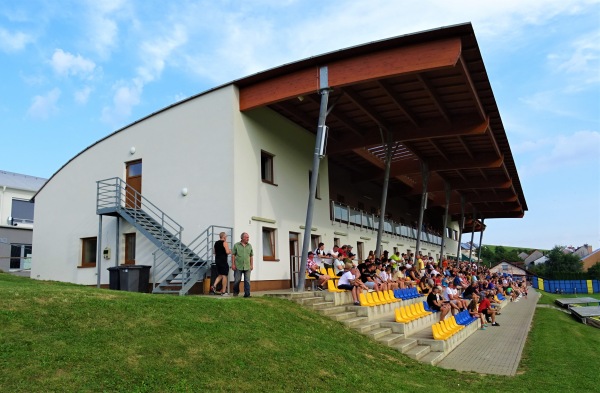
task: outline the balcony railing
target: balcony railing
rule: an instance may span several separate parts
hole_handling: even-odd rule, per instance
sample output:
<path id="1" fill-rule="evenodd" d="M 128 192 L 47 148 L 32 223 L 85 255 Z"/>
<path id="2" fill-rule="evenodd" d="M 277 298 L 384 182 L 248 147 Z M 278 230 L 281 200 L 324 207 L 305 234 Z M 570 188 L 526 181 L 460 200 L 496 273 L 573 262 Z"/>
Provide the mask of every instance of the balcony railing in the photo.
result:
<path id="1" fill-rule="evenodd" d="M 331 201 L 331 218 L 332 222 L 337 222 L 341 225 L 345 223 L 348 228 L 350 226 L 367 230 L 377 231 L 379 228 L 379 216 L 365 212 L 359 209 L 348 206 L 335 201 Z M 410 239 L 417 239 L 417 229 L 402 224 L 385 218 L 384 223 L 383 231 L 389 235 L 402 237 Z M 437 245 L 441 245 L 442 240 L 441 236 L 421 231 L 421 241 Z"/>

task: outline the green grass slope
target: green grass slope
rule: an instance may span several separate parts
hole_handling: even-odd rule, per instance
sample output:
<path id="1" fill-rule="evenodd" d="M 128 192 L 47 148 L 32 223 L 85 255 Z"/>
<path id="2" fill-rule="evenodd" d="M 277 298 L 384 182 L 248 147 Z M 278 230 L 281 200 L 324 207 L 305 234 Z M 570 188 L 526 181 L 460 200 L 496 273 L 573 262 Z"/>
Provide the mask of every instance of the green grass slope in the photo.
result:
<path id="1" fill-rule="evenodd" d="M 274 298 L 231 299 L 192 296 L 176 297 L 103 290 L 62 283 L 36 281 L 0 273 L 0 392 L 195 392 L 203 390 L 214 392 L 446 392 L 456 388 L 490 392 L 515 390 L 520 392 L 547 391 L 592 391 L 599 385 L 595 367 L 584 367 L 598 361 L 597 350 L 600 346 L 600 330 L 581 325 L 559 311 L 548 309 L 538 310 L 519 374 L 515 377 L 490 376 L 446 370 L 421 364 L 391 349 L 372 341 L 350 329 L 288 301 Z"/>

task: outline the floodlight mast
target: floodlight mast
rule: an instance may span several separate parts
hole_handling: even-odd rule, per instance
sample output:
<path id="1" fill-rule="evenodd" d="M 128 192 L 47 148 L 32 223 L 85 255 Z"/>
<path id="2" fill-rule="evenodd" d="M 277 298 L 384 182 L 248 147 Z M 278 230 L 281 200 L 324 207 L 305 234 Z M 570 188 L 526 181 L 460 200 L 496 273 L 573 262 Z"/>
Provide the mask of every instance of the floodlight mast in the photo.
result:
<path id="1" fill-rule="evenodd" d="M 319 71 L 319 76 L 321 101 L 320 108 L 313 160 L 313 164 L 309 190 L 309 194 L 306 218 L 304 230 L 304 235 L 300 265 L 298 273 L 298 283 L 295 290 L 303 293 L 305 284 L 305 274 L 309 248 L 311 241 L 311 234 L 314 205 L 318 178 L 320 161 L 325 155 L 325 150 L 327 135 L 327 127 L 325 123 L 328 112 L 328 101 L 330 90 L 328 83 L 328 70 L 327 66 L 322 66 Z"/>

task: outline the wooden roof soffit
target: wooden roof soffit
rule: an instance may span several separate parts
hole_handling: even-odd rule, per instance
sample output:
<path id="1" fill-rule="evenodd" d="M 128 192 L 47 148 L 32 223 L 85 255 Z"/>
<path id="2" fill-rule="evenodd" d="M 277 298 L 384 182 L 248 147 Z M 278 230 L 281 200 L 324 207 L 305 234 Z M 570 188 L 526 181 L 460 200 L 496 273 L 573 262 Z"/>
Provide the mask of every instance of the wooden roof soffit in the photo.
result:
<path id="1" fill-rule="evenodd" d="M 357 83 L 403 75 L 454 67 L 458 61 L 462 50 L 460 38 L 451 38 L 442 40 L 395 48 L 338 60 L 322 65 L 328 67 L 329 86 L 333 88 L 347 86 Z M 255 83 L 248 86 L 241 87 L 239 92 L 240 112 L 317 92 L 319 88 L 319 67 L 309 66 L 307 68 L 295 71 Z"/>
<path id="2" fill-rule="evenodd" d="M 451 124 L 444 122 L 428 125 L 420 128 L 409 126 L 400 130 L 396 129 L 391 129 L 393 135 L 394 141 L 404 142 L 425 140 L 429 139 L 446 138 L 458 136 L 480 135 L 485 134 L 489 127 L 489 117 L 483 121 L 473 122 L 471 119 L 465 119 L 459 120 Z M 358 137 L 353 135 L 339 142 L 334 145 L 328 146 L 328 155 L 332 155 L 342 153 L 362 147 L 376 146 L 381 144 L 381 135 L 378 129 L 374 128 L 364 133 L 363 137 Z"/>

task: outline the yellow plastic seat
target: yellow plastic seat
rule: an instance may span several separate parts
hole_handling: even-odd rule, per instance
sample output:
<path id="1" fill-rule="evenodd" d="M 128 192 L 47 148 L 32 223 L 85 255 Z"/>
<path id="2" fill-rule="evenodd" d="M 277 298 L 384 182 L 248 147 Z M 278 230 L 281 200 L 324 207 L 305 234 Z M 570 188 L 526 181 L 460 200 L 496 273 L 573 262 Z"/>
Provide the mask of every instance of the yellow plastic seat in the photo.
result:
<path id="1" fill-rule="evenodd" d="M 336 279 L 336 280 L 340 278 L 338 277 L 334 274 L 334 272 L 333 268 L 327 268 L 327 273 L 332 279 Z"/>
<path id="2" fill-rule="evenodd" d="M 417 304 L 418 311 L 419 309 L 422 315 L 423 314 L 424 316 L 432 314 L 432 312 L 425 310 L 424 306 L 425 305 L 421 302 Z"/>
<path id="3" fill-rule="evenodd" d="M 395 298 L 393 291 L 394 290 L 388 290 L 387 293 L 392 302 L 398 302 L 402 300 L 400 299 Z"/>
<path id="4" fill-rule="evenodd" d="M 440 327 L 440 323 L 437 323 L 432 325 L 432 330 L 434 338 L 434 339 L 439 340 L 445 340 L 449 337 L 450 337 L 447 333 L 443 333 Z"/>
<path id="5" fill-rule="evenodd" d="M 387 302 L 386 300 L 379 296 L 380 293 L 376 291 L 374 291 L 373 293 L 372 291 L 372 296 L 375 302 L 377 302 L 381 305 L 386 304 Z"/>
<path id="6" fill-rule="evenodd" d="M 443 323 L 447 331 L 451 333 L 451 335 L 455 334 L 459 329 L 454 328 L 448 318 L 443 321 Z"/>
<path id="7" fill-rule="evenodd" d="M 328 280 L 327 283 L 329 292 L 346 292 L 346 290 L 344 290 L 337 288 L 333 280 Z"/>
<path id="8" fill-rule="evenodd" d="M 366 295 L 367 300 L 370 304 L 374 306 L 382 304 L 379 301 L 379 299 L 375 300 L 372 294 L 374 294 L 371 292 L 367 292 Z"/>
<path id="9" fill-rule="evenodd" d="M 439 327 L 441 334 L 447 338 L 451 337 L 454 333 L 451 329 L 449 329 L 447 325 L 445 320 L 439 323 Z"/>
<path id="10" fill-rule="evenodd" d="M 387 291 L 382 291 L 377 293 L 381 301 L 382 300 L 386 302 L 384 303 L 391 303 L 393 302 L 389 297 L 387 294 Z"/>
<path id="11" fill-rule="evenodd" d="M 413 313 L 417 318 L 422 318 L 420 317 L 424 316 L 417 308 L 415 304 L 411 304 L 410 307 Z"/>
<path id="12" fill-rule="evenodd" d="M 410 307 L 411 306 L 406 306 L 402 307 L 403 311 L 402 312 L 405 317 L 411 321 L 417 319 L 417 318 L 413 313 Z"/>
<path id="13" fill-rule="evenodd" d="M 458 325 L 454 316 L 453 315 L 450 319 L 449 317 L 449 322 L 453 329 L 454 329 L 457 331 L 459 331 L 463 329 L 465 327 L 461 325 Z"/>
<path id="14" fill-rule="evenodd" d="M 407 323 L 411 321 L 403 317 L 401 312 L 401 308 L 397 308 L 395 311 L 395 318 L 396 322 L 401 323 Z"/>
<path id="15" fill-rule="evenodd" d="M 367 298 L 365 294 L 361 292 L 359 295 L 359 302 L 361 306 L 365 306 L 368 307 L 373 306 L 373 304 L 368 302 Z"/>

